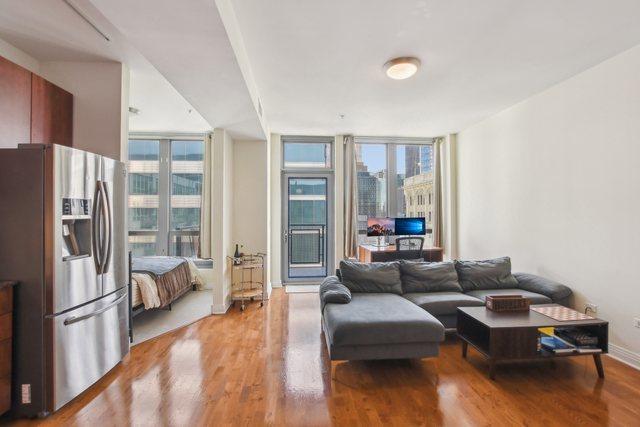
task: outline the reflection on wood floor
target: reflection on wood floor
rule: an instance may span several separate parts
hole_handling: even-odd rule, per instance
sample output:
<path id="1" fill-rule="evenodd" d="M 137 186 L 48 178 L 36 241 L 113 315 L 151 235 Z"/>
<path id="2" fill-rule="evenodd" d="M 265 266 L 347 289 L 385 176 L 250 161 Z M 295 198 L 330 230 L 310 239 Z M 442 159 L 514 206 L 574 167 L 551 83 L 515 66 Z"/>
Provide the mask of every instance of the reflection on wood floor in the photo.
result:
<path id="1" fill-rule="evenodd" d="M 637 425 L 640 416 L 640 372 L 608 357 L 604 358 L 607 378 L 599 381 L 591 357 L 499 366 L 496 381 L 488 380 L 486 360 L 470 348 L 468 361 L 461 358 L 459 341 L 451 337 L 443 344 L 438 358 L 411 361 L 329 362 L 321 333 L 318 296 L 313 294 L 288 294 L 277 288 L 264 308 L 251 304 L 244 313 L 234 308 L 225 316 L 211 316 L 189 326 L 136 346 L 126 360 L 91 389 L 45 421 L 46 425 L 133 425 L 174 426 L 213 425 L 400 425 Z"/>

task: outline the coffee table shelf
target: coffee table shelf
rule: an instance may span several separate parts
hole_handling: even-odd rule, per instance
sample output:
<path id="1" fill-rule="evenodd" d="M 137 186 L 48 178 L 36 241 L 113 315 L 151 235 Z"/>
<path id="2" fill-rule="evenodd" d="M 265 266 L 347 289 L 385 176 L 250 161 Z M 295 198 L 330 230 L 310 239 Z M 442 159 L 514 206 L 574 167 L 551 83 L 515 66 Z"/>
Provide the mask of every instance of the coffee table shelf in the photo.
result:
<path id="1" fill-rule="evenodd" d="M 601 354 L 608 352 L 608 322 L 598 319 L 567 321 L 558 321 L 534 311 L 518 312 L 495 312 L 482 307 L 462 307 L 458 309 L 457 329 L 458 335 L 462 342 L 462 356 L 466 358 L 469 344 L 489 360 L 490 368 L 489 377 L 495 379 L 495 367 L 497 363 L 527 360 L 547 360 L 558 357 L 589 356 L 593 357 L 599 377 L 604 378 L 604 372 L 601 361 Z M 568 326 L 580 328 L 598 337 L 598 345 L 601 353 L 580 353 L 576 352 L 556 354 L 543 349 L 539 351 L 538 346 L 539 328 L 550 327 L 568 327 Z M 537 306 L 550 306 L 550 304 Z"/>

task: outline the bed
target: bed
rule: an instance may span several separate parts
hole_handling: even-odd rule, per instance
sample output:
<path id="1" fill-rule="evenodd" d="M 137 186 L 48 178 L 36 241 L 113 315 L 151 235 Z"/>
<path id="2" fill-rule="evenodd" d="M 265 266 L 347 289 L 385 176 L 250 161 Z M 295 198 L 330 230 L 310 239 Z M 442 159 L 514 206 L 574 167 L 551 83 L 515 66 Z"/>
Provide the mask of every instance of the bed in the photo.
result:
<path id="1" fill-rule="evenodd" d="M 187 258 L 164 256 L 150 256 L 148 257 L 133 257 L 131 261 L 131 299 L 132 315 L 134 316 L 146 310 L 171 308 L 171 303 L 189 291 L 201 289 L 203 285 L 203 281 L 193 261 Z"/>

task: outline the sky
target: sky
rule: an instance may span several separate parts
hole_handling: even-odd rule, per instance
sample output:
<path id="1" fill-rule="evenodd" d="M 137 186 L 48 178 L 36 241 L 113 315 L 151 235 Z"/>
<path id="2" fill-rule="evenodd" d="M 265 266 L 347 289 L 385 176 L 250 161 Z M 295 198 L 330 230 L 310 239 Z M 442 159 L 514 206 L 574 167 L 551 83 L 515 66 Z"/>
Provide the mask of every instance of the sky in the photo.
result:
<path id="1" fill-rule="evenodd" d="M 386 169 L 386 160 L 385 145 L 377 144 L 364 144 L 361 149 L 362 159 L 367 166 L 369 172 L 374 173 Z M 403 148 L 396 151 L 396 168 L 398 174 L 405 174 L 405 151 L 404 146 L 400 146 Z M 395 147 L 391 145 L 389 146 L 395 148 Z"/>

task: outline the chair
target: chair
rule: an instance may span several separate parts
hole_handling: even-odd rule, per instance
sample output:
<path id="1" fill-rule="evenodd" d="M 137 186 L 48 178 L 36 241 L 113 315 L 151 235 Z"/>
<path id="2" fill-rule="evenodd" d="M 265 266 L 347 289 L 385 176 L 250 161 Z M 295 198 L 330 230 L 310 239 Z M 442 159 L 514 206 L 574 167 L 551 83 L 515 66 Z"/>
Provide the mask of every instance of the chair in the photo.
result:
<path id="1" fill-rule="evenodd" d="M 417 258 L 424 259 L 423 249 L 424 243 L 424 237 L 400 237 L 396 239 L 396 251 L 401 253 L 401 257 L 400 255 L 399 258 L 404 259 L 419 259 Z"/>

